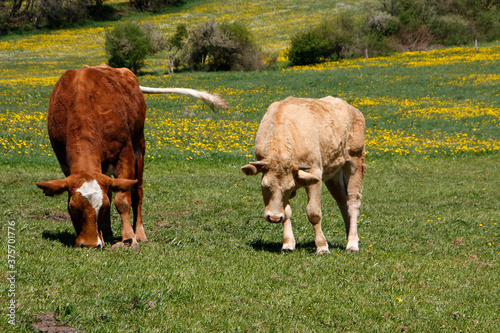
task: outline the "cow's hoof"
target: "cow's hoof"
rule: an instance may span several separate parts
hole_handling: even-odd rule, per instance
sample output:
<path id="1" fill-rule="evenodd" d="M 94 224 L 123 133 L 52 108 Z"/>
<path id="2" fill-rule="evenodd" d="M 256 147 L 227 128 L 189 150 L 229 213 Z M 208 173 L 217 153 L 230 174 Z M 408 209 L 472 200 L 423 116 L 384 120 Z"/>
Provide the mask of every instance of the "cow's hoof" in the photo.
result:
<path id="1" fill-rule="evenodd" d="M 118 242 L 114 244 L 109 248 L 109 251 L 115 251 L 119 249 L 126 248 L 128 248 L 134 250 L 140 250 L 140 247 L 138 243 L 136 242 L 137 243 L 128 244 L 124 242 Z"/>
<path id="2" fill-rule="evenodd" d="M 348 248 L 346 249 L 347 253 L 357 253 L 359 252 L 359 248 L 355 247 L 350 247 L 352 248 Z"/>
<path id="3" fill-rule="evenodd" d="M 282 248 L 281 251 L 282 253 L 286 253 L 294 251 L 294 249 L 286 248 Z"/>
<path id="4" fill-rule="evenodd" d="M 140 247 L 136 239 L 134 238 L 130 238 L 132 239 L 127 239 L 123 241 L 123 243 L 125 246 L 126 247 L 135 250 L 140 250 Z"/>
<path id="5" fill-rule="evenodd" d="M 145 235 L 141 236 L 136 235 L 136 240 L 139 242 L 147 242 L 148 240 L 146 236 Z"/>
<path id="6" fill-rule="evenodd" d="M 125 247 L 125 246 L 123 242 L 118 242 L 114 244 L 109 248 L 109 251 L 114 251 L 119 249 Z"/>
<path id="7" fill-rule="evenodd" d="M 137 227 L 135 230 L 135 237 L 138 242 L 146 242 L 148 241 L 143 227 L 141 224 L 141 226 L 137 226 Z"/>
<path id="8" fill-rule="evenodd" d="M 295 244 L 283 244 L 282 249 L 280 250 L 285 251 L 294 251 L 295 249 Z"/>
<path id="9" fill-rule="evenodd" d="M 316 254 L 321 255 L 326 254 L 330 254 L 330 253 L 329 249 L 317 249 Z"/>

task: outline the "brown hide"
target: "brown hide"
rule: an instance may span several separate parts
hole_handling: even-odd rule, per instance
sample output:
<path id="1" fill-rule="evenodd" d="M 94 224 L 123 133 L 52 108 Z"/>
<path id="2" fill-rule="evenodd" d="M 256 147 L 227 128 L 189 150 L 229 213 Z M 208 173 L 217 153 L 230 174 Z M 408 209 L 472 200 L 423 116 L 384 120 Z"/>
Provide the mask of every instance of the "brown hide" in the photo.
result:
<path id="1" fill-rule="evenodd" d="M 111 192 L 116 190 L 115 205 L 121 216 L 123 227 L 122 238 L 125 243 L 136 244 L 137 240 L 146 241 L 146 237 L 142 223 L 142 189 L 145 143 L 143 130 L 145 118 L 146 104 L 136 76 L 127 69 L 117 69 L 104 65 L 92 67 L 84 67 L 79 70 L 67 70 L 56 84 L 50 99 L 48 117 L 48 129 L 51 144 L 66 178 L 37 184 L 48 195 L 60 194 L 66 190 L 69 194 L 68 207 L 77 235 L 76 245 L 93 247 L 104 245 L 103 238 L 112 236 L 110 221 L 110 210 Z M 134 210 L 134 227 L 130 222 L 130 207 Z M 115 180 L 105 174 L 116 176 Z"/>
<path id="2" fill-rule="evenodd" d="M 322 181 L 324 182 L 339 206 L 345 223 L 347 235 L 347 250 L 358 252 L 357 220 L 361 201 L 361 192 L 365 168 L 364 157 L 365 125 L 364 118 L 361 112 L 341 99 L 329 96 L 321 99 L 307 99 L 290 97 L 280 102 L 272 103 L 262 120 L 257 134 L 255 151 L 258 162 L 254 162 L 242 167 L 242 171 L 248 175 L 253 175 L 262 172 L 262 191 L 265 207 L 264 218 L 270 222 L 283 223 L 284 229 L 283 249 L 295 249 L 295 242 L 291 226 L 292 211 L 288 202 L 299 188 L 305 187 L 308 195 L 307 215 L 315 230 L 315 240 L 318 253 L 329 252 L 327 243 L 321 229 L 322 214 L 320 206 Z"/>

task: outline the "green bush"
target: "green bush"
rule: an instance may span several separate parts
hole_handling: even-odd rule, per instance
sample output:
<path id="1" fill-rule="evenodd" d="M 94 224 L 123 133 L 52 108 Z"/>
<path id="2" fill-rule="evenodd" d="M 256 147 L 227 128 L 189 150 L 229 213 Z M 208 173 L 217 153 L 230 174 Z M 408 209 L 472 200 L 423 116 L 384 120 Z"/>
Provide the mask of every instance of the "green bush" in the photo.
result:
<path id="1" fill-rule="evenodd" d="M 473 29 L 469 26 L 469 22 L 460 16 L 454 15 L 447 15 L 445 16 L 439 16 L 434 19 L 430 24 L 430 31 L 432 35 L 436 38 L 436 42 L 441 43 L 445 45 L 462 45 L 470 42 L 474 40 L 474 34 Z"/>
<path id="2" fill-rule="evenodd" d="M 137 10 L 144 11 L 159 12 L 168 7 L 171 7 L 180 5 L 184 2 L 181 0 L 130 0 L 130 4 L 136 8 Z"/>
<path id="3" fill-rule="evenodd" d="M 292 36 L 291 41 L 291 45 L 287 52 L 288 59 L 292 65 L 301 65 L 312 64 L 327 60 L 337 60 L 341 58 L 348 57 L 359 53 L 360 46 L 359 42 L 360 28 L 353 15 L 346 12 L 332 19 L 323 21 L 317 26 Z"/>
<path id="4" fill-rule="evenodd" d="M 264 66 L 261 53 L 257 46 L 254 42 L 251 33 L 246 26 L 238 22 L 224 22 L 220 24 L 221 33 L 227 34 L 234 43 L 235 47 L 234 51 L 230 57 L 229 62 L 229 70 L 253 70 L 260 69 Z"/>
<path id="5" fill-rule="evenodd" d="M 292 65 L 305 65 L 318 63 L 328 58 L 327 51 L 326 51 L 329 47 L 328 40 L 319 34 L 318 31 L 313 29 L 308 31 L 298 33 L 291 38 L 291 47 L 288 49 L 287 54 L 288 59 Z"/>
<path id="6" fill-rule="evenodd" d="M 166 45 L 165 41 L 152 25 L 148 24 L 142 25 L 131 22 L 117 24 L 114 29 L 106 32 L 105 39 L 105 48 L 110 57 L 107 64 L 114 67 L 126 67 L 136 73 L 143 67 L 145 59 L 148 55 L 158 52 L 163 49 Z"/>
<path id="7" fill-rule="evenodd" d="M 368 27 L 370 31 L 377 35 L 382 36 L 390 36 L 397 32 L 400 24 L 399 19 L 387 12 L 379 11 L 374 12 L 367 15 L 366 20 L 368 23 Z"/>
<path id="8" fill-rule="evenodd" d="M 120 19 L 121 15 L 116 8 L 110 5 L 107 5 L 99 4 L 97 5 L 93 5 L 88 7 L 88 13 L 91 18 L 95 21 L 107 21 Z"/>
<path id="9" fill-rule="evenodd" d="M 243 24 L 236 22 L 220 24 L 214 20 L 203 23 L 192 31 L 189 35 L 187 44 L 184 49 L 183 60 L 186 66 L 192 70 L 224 71 L 235 70 L 250 70 L 259 69 L 264 66 L 260 52 L 252 39 L 250 31 Z"/>
<path id="10" fill-rule="evenodd" d="M 83 0 L 42 0 L 39 2 L 37 23 L 38 27 L 59 28 L 71 26 L 87 21 L 88 16 L 88 9 L 89 1 Z"/>
<path id="11" fill-rule="evenodd" d="M 496 5 L 488 9 L 490 10 L 480 12 L 475 19 L 474 22 L 475 29 L 478 37 L 488 42 L 494 41 L 500 39 L 500 1 L 496 1 Z"/>
<path id="12" fill-rule="evenodd" d="M 402 47 L 409 46 L 424 48 L 430 44 L 461 45 L 472 41 L 474 37 L 486 41 L 491 41 L 500 38 L 500 0 L 449 0 L 445 1 L 425 0 L 380 0 L 378 10 L 397 19 L 398 23 L 397 29 L 391 29 L 392 38 Z"/>

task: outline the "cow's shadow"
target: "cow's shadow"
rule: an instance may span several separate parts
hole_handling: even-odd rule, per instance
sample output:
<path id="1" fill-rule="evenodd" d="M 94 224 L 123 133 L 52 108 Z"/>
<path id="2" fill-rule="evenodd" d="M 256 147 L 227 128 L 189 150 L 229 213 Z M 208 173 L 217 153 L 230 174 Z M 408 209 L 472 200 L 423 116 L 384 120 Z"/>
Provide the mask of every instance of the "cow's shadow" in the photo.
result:
<path id="1" fill-rule="evenodd" d="M 70 247 L 74 247 L 76 240 L 76 235 L 73 233 L 66 231 L 49 231 L 47 230 L 42 232 L 42 237 L 45 239 L 53 241 L 58 241 L 64 245 Z"/>
<path id="2" fill-rule="evenodd" d="M 260 240 L 255 240 L 247 244 L 250 246 L 256 251 L 263 251 L 273 253 L 290 252 L 292 251 L 283 251 L 281 248 L 283 243 L 279 242 L 271 242 Z M 296 250 L 304 249 L 312 253 L 316 253 L 316 246 L 314 240 L 309 242 L 300 242 L 296 244 Z M 346 248 L 340 244 L 336 243 L 332 244 L 333 243 L 328 243 L 330 250 L 334 249 L 339 250 L 337 249 L 342 249 Z"/>
<path id="3" fill-rule="evenodd" d="M 76 242 L 76 234 L 72 232 L 64 231 L 52 231 L 46 230 L 42 232 L 42 237 L 47 240 L 57 241 L 68 247 L 74 247 Z M 121 237 L 111 236 L 113 237 L 106 238 L 105 241 L 107 243 L 114 244 L 121 241 Z"/>

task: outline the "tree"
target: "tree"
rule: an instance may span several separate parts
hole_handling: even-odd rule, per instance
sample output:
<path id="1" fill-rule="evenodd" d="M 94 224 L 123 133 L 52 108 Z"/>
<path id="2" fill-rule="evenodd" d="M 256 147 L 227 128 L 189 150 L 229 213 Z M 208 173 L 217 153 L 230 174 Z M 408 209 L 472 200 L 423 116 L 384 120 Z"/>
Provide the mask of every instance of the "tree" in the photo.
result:
<path id="1" fill-rule="evenodd" d="M 184 48 L 185 40 L 188 36 L 188 32 L 187 28 L 185 24 L 179 24 L 176 28 L 176 32 L 168 39 L 168 43 L 167 47 L 168 53 L 168 73 L 173 75 L 174 70 L 174 66 L 175 58 L 179 52 Z"/>

